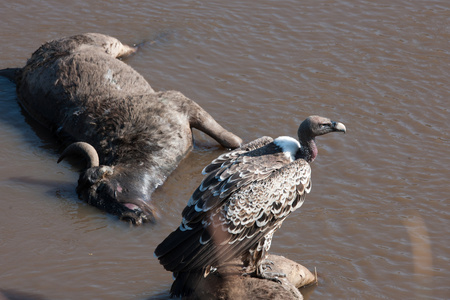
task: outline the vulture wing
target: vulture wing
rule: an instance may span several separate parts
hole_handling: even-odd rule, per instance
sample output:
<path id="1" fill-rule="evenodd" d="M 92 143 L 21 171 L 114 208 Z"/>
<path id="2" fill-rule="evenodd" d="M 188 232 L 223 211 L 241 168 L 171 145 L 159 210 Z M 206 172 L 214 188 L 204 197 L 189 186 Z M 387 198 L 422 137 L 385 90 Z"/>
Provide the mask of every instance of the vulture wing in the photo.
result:
<path id="1" fill-rule="evenodd" d="M 204 270 L 209 266 L 215 266 L 241 255 L 255 246 L 259 240 L 272 230 L 279 227 L 289 213 L 302 205 L 305 195 L 311 189 L 311 170 L 309 164 L 305 161 L 300 159 L 292 162 L 291 156 L 281 152 L 279 147 L 269 138 L 261 138 L 236 150 L 223 155 L 216 159 L 204 169 L 205 178 L 193 194 L 182 214 L 183 220 L 179 228 L 173 232 L 156 248 L 155 253 L 161 264 L 168 270 L 176 273 L 194 270 Z"/>

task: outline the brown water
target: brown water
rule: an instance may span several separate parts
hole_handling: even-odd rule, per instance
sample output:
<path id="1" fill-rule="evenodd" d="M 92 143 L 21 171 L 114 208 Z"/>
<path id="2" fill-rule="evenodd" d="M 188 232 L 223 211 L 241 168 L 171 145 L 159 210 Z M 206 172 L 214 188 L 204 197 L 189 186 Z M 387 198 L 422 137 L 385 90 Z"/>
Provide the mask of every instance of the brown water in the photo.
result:
<path id="1" fill-rule="evenodd" d="M 313 164 L 313 188 L 302 209 L 289 217 L 273 240 L 272 252 L 286 256 L 312 269 L 317 268 L 320 278 L 319 286 L 303 291 L 307 299 L 450 299 L 450 184 L 449 179 L 450 157 L 450 5 L 447 0 L 375 1 L 262 0 L 251 4 L 243 0 L 223 1 L 57 1 L 15 0 L 0 3 L 0 68 L 22 66 L 34 50 L 47 40 L 84 32 L 99 32 L 112 35 L 129 44 L 146 42 L 141 51 L 126 61 L 145 77 L 156 90 L 174 89 L 197 101 L 223 125 L 247 141 L 263 136 L 295 135 L 298 124 L 308 115 L 319 114 L 347 124 L 348 133 L 318 137 L 319 157 Z M 23 115 L 15 100 L 14 85 L 0 77 L 0 282 L 0 287 L 39 294 L 52 299 L 165 299 L 172 279 L 152 255 L 156 245 L 179 224 L 181 211 L 200 180 L 202 167 L 224 151 L 205 135 L 196 134 L 198 145 L 154 197 L 154 201 L 162 210 L 162 219 L 159 225 L 132 228 L 77 199 L 75 192 L 78 171 L 67 163 L 57 164 L 58 146 L 47 133 Z"/>

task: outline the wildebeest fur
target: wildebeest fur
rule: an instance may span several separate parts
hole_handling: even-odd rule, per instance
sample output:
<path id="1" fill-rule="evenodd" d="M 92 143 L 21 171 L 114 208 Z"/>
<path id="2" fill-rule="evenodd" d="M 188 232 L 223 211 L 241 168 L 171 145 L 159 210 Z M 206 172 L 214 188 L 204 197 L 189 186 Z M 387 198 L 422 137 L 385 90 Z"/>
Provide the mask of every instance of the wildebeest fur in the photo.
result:
<path id="1" fill-rule="evenodd" d="M 15 71 L 15 79 L 19 101 L 23 108 L 35 119 L 55 133 L 65 146 L 75 142 L 82 142 L 91 144 L 98 154 L 100 165 L 91 167 L 81 172 L 77 190 L 80 196 L 89 203 L 136 224 L 153 220 L 154 214 L 150 199 L 151 195 L 155 188 L 162 184 L 168 176 L 192 147 L 192 127 L 206 132 L 226 148 L 237 148 L 241 143 L 241 139 L 223 128 L 204 110 L 193 101 L 176 91 L 155 92 L 146 80 L 132 68 L 117 58 L 134 53 L 136 49 L 123 44 L 115 38 L 101 34 L 87 33 L 48 42 L 35 51 L 24 67 Z M 0 74 L 12 74 L 10 69 Z"/>

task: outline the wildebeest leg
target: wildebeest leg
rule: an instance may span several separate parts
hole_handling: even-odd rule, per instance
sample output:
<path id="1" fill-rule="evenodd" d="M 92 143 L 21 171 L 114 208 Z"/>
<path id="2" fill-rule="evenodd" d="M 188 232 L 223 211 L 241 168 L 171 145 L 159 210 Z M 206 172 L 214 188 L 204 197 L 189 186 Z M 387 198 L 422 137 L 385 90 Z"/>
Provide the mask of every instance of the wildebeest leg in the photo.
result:
<path id="1" fill-rule="evenodd" d="M 192 100 L 190 104 L 191 107 L 189 117 L 190 119 L 190 126 L 204 132 L 213 138 L 223 146 L 223 147 L 232 149 L 240 147 L 242 143 L 242 139 L 230 132 L 225 129 L 219 124 L 215 121 L 213 117 Z"/>
<path id="2" fill-rule="evenodd" d="M 93 44 L 98 47 L 104 50 L 105 52 L 113 57 L 118 58 L 125 57 L 134 53 L 137 51 L 137 47 L 133 47 L 123 44 L 117 39 L 113 37 L 95 33 L 87 33 L 86 35 L 94 40 Z"/>

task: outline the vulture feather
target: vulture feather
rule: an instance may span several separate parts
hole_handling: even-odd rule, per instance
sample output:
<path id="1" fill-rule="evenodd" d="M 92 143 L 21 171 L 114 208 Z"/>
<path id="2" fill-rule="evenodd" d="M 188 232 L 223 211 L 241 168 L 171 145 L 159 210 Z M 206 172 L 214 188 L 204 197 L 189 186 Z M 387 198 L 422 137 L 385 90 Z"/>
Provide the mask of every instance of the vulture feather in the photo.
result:
<path id="1" fill-rule="evenodd" d="M 194 290 L 201 278 L 208 275 L 215 267 L 235 258 L 241 258 L 247 271 L 252 271 L 258 277 L 276 280 L 265 267 L 265 262 L 274 232 L 278 229 L 289 214 L 299 208 L 303 203 L 306 195 L 311 189 L 311 170 L 310 163 L 318 156 L 314 137 L 331 132 L 345 132 L 346 128 L 343 124 L 318 116 L 311 116 L 302 122 L 298 130 L 298 140 L 285 136 L 274 139 L 267 137 L 257 139 L 217 158 L 203 169 L 204 179 L 192 195 L 182 213 L 182 224 L 164 240 L 155 250 L 155 255 L 166 270 L 173 272 L 175 280 L 171 289 L 171 296 L 189 296 Z"/>

